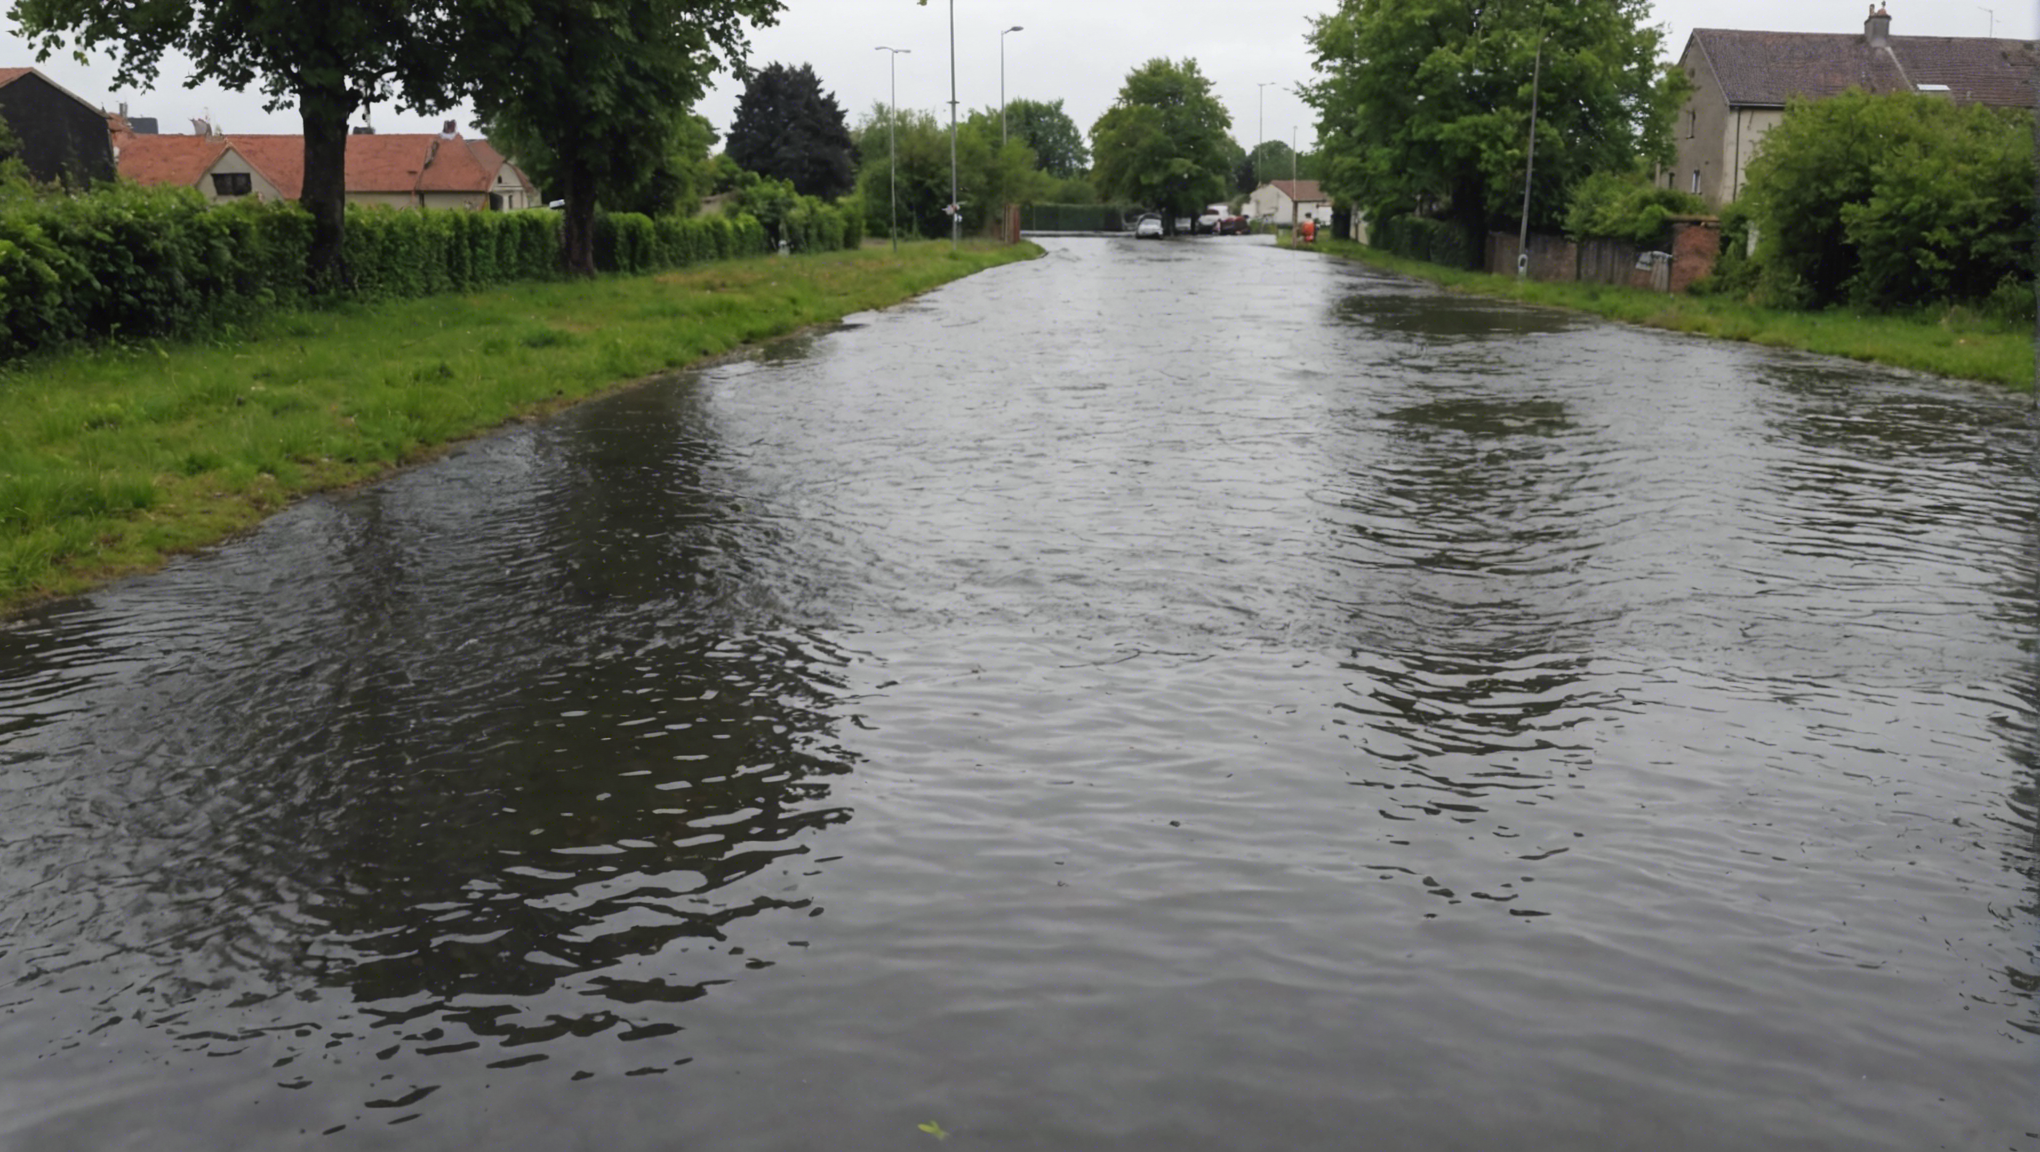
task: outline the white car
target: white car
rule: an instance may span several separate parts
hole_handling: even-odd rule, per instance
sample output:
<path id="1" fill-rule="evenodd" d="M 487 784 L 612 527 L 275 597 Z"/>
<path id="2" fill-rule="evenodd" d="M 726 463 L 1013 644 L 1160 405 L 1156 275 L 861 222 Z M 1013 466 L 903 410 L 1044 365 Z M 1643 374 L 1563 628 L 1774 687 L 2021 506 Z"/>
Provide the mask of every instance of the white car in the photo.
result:
<path id="1" fill-rule="evenodd" d="M 1151 215 L 1144 215 L 1137 222 L 1134 235 L 1138 238 L 1164 238 L 1163 220 L 1158 216 Z"/>

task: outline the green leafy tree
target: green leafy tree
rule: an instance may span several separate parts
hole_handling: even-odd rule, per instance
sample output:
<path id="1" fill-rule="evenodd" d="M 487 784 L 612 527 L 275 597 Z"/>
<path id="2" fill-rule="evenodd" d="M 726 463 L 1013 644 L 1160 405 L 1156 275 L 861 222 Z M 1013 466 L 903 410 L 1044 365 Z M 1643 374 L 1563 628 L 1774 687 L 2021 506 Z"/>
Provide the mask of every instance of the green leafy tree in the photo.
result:
<path id="1" fill-rule="evenodd" d="M 519 142 L 539 148 L 563 198 L 562 264 L 572 274 L 593 275 L 594 216 L 599 203 L 612 198 L 623 204 L 671 157 L 675 142 L 686 138 L 690 110 L 715 71 L 744 67 L 750 24 L 771 25 L 784 5 L 778 0 L 452 0 L 459 22 L 459 73 L 484 121 Z"/>
<path id="2" fill-rule="evenodd" d="M 718 139 L 706 118 L 692 113 L 669 121 L 665 126 L 671 137 L 664 152 L 652 167 L 635 174 L 635 179 L 603 196 L 606 206 L 617 211 L 641 213 L 649 216 L 692 215 L 699 211 L 700 201 L 714 191 L 715 163 L 708 153 Z M 564 184 L 555 156 L 542 140 L 524 138 L 512 127 L 487 125 L 487 135 L 494 144 L 506 150 L 549 199 L 557 199 Z"/>
<path id="3" fill-rule="evenodd" d="M 66 46 L 109 51 L 116 66 L 113 84 L 123 88 L 150 88 L 165 53 L 179 52 L 191 59 L 194 80 L 215 82 L 231 90 L 259 89 L 268 99 L 268 109 L 296 106 L 302 122 L 304 153 L 302 203 L 314 220 L 314 232 L 308 263 L 314 284 L 345 276 L 341 258 L 345 216 L 345 159 L 349 117 L 366 104 L 394 100 L 399 106 L 423 110 L 445 107 L 459 94 L 445 6 L 404 0 L 325 0 L 310 4 L 272 0 L 16 0 L 9 14 L 37 45 L 39 60 Z"/>
<path id="4" fill-rule="evenodd" d="M 2030 275 L 2033 229 L 2033 123 L 2025 111 L 1997 110 L 1908 93 L 1877 96 L 1854 91 L 1832 99 L 1793 105 L 1766 138 L 1749 166 L 1744 198 L 1760 237 L 1757 258 L 1773 299 L 1822 306 L 1846 300 L 1888 310 L 1928 301 L 1972 301 Z"/>
<path id="5" fill-rule="evenodd" d="M 1065 111 L 1063 101 L 1044 102 L 1026 99 L 1015 99 L 1008 102 L 1005 112 L 1006 127 L 1011 138 L 1025 144 L 1034 154 L 1037 168 L 1053 177 L 1067 179 L 1082 175 L 1089 167 L 1090 160 L 1082 132 Z"/>
<path id="6" fill-rule="evenodd" d="M 1190 214 L 1203 204 L 1222 198 L 1234 173 L 1227 130 L 1231 118 L 1193 59 L 1174 62 L 1157 57 L 1129 74 L 1114 105 L 1092 126 L 1093 181 L 1107 200 L 1122 200 L 1165 210 L 1171 217 Z"/>
<path id="7" fill-rule="evenodd" d="M 831 200 L 850 191 L 855 182 L 857 153 L 842 111 L 833 94 L 825 92 L 811 65 L 795 67 L 774 63 L 752 75 L 738 104 L 726 147 L 731 158 L 748 171 L 789 182 L 802 194 Z"/>
<path id="8" fill-rule="evenodd" d="M 1269 181 L 1290 179 L 1294 170 L 1293 161 L 1295 154 L 1288 142 L 1269 140 L 1261 143 L 1248 153 L 1235 174 L 1236 185 L 1242 192 L 1249 192 Z"/>
<path id="9" fill-rule="evenodd" d="M 957 184 L 963 208 L 962 230 L 975 233 L 990 227 L 1006 204 L 1045 200 L 1056 183 L 1035 168 L 1033 152 L 1016 139 L 1001 146 L 997 112 L 975 112 L 958 125 L 956 155 Z M 929 112 L 901 109 L 896 123 L 900 233 L 934 238 L 949 235 L 950 221 L 944 210 L 950 195 L 950 138 L 948 125 Z M 863 160 L 857 185 L 870 235 L 888 235 L 891 218 L 893 168 L 887 133 L 888 106 L 879 103 L 860 123 L 856 134 Z"/>
<path id="10" fill-rule="evenodd" d="M 1626 170 L 1669 153 L 1671 123 L 1684 94 L 1684 75 L 1658 63 L 1664 33 L 1648 21 L 1648 0 L 1513 0 L 1340 0 L 1337 10 L 1314 21 L 1311 39 L 1318 79 L 1302 91 L 1316 111 L 1324 161 L 1319 175 L 1333 198 L 1363 207 L 1374 220 L 1409 213 L 1449 217 L 1470 231 L 1513 220 L 1521 207 L 1533 86 L 1539 92 L 1531 222 L 1548 227 L 1559 221 L 1574 186 L 1594 172 Z"/>

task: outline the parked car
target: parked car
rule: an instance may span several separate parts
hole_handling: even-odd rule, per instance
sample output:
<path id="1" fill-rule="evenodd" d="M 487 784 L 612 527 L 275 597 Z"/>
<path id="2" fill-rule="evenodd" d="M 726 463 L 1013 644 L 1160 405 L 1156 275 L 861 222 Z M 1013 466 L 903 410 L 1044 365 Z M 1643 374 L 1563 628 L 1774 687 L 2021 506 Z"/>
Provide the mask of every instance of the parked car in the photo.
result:
<path id="1" fill-rule="evenodd" d="M 1164 238 L 1163 218 L 1150 214 L 1141 216 L 1136 224 L 1134 235 L 1138 238 Z"/>
<path id="2" fill-rule="evenodd" d="M 1216 232 L 1221 235 L 1243 235 L 1250 231 L 1249 220 L 1243 215 L 1229 215 L 1221 218 L 1216 228 Z"/>
<path id="3" fill-rule="evenodd" d="M 1199 234 L 1217 234 L 1224 217 L 1221 213 L 1214 212 L 1208 212 L 1196 218 L 1195 227 L 1195 232 Z"/>

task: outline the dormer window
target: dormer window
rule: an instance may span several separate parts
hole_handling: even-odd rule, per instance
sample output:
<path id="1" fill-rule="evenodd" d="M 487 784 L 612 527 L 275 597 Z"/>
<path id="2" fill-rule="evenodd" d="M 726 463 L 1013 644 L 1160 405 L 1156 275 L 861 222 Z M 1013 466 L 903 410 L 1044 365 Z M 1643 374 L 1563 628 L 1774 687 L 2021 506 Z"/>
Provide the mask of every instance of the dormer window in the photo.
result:
<path id="1" fill-rule="evenodd" d="M 252 179 L 250 173 L 242 172 L 214 173 L 211 177 L 216 195 L 222 197 L 236 197 L 249 195 L 252 191 Z"/>

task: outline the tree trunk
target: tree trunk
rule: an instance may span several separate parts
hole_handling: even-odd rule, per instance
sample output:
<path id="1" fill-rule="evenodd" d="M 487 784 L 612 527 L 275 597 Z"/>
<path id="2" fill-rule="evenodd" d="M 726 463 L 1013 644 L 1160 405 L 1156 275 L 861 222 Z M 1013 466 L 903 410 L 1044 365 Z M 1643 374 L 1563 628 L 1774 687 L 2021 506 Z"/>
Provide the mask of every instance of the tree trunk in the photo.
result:
<path id="1" fill-rule="evenodd" d="M 345 164 L 349 117 L 354 103 L 345 91 L 301 90 L 298 95 L 304 139 L 303 183 L 299 202 L 313 217 L 313 232 L 307 263 L 308 289 L 316 295 L 344 289 L 348 282 L 343 249 L 346 200 Z"/>
<path id="2" fill-rule="evenodd" d="M 563 269 L 568 276 L 593 276 L 596 271 L 593 251 L 596 192 L 593 174 L 586 162 L 575 161 L 568 164 L 564 175 L 565 189 L 561 249 Z"/>

